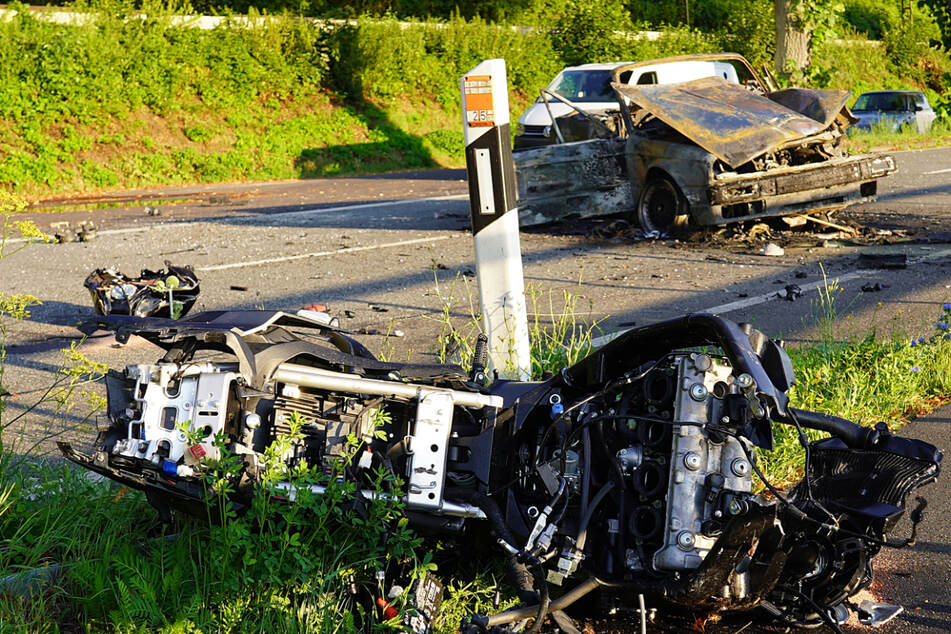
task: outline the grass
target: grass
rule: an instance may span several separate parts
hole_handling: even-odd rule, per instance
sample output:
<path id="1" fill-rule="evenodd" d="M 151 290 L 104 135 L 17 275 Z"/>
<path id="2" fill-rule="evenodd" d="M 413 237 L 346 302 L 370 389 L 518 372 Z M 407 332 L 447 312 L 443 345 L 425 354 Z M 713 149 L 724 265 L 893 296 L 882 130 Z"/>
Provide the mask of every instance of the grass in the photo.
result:
<path id="1" fill-rule="evenodd" d="M 928 133 L 920 134 L 913 128 L 907 126 L 894 131 L 891 126 L 884 121 L 874 124 L 869 131 L 853 130 L 845 141 L 845 147 L 852 154 L 859 154 L 877 151 L 893 151 L 911 149 L 920 149 L 947 146 L 951 141 L 951 120 L 944 118 L 938 118 Z"/>

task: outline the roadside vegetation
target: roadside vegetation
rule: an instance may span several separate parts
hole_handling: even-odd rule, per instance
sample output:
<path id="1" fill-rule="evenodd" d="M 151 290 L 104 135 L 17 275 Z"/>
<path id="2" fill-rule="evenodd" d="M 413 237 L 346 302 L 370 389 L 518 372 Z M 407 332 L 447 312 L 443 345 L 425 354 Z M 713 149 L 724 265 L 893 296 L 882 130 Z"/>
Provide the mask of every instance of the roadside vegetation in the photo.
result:
<path id="1" fill-rule="evenodd" d="M 459 76 L 484 58 L 501 57 L 507 61 L 513 121 L 562 66 L 570 64 L 728 50 L 740 52 L 759 65 L 773 60 L 773 16 L 769 3 L 746 0 L 713 0 L 701 3 L 628 1 L 534 0 L 471 3 L 459 14 L 451 2 L 399 0 L 349 3 L 327 0 L 305 3 L 288 0 L 180 3 L 176 0 L 78 0 L 63 6 L 86 17 L 77 25 L 51 24 L 16 2 L 7 6 L 13 13 L 0 22 L 0 188 L 36 198 L 55 194 L 157 185 L 345 175 L 464 164 L 458 85 Z M 877 88 L 921 88 L 944 117 L 950 61 L 942 43 L 946 15 L 937 7 L 915 6 L 913 20 L 906 24 L 894 8 L 865 0 L 829 4 L 826 0 L 807 0 L 824 8 L 825 23 L 814 30 L 812 59 L 804 70 L 779 77 L 780 81 L 861 92 Z M 171 18 L 196 12 L 219 12 L 225 21 L 214 30 L 190 29 Z M 884 145 L 918 144 L 918 139 L 882 139 Z M 353 21 L 305 20 L 301 17 L 349 18 Z M 656 37 L 632 35 L 647 29 L 659 32 Z"/>

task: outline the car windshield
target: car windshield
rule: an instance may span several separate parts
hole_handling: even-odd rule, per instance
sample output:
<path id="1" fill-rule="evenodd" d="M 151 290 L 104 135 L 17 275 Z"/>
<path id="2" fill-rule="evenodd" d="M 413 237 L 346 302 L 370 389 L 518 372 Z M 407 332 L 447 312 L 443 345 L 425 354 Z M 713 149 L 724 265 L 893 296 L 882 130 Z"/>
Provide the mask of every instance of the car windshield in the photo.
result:
<path id="1" fill-rule="evenodd" d="M 901 93 L 867 93 L 860 96 L 852 109 L 854 111 L 892 111 L 901 112 L 913 110 L 912 101 L 909 95 Z"/>
<path id="2" fill-rule="evenodd" d="M 611 80 L 611 70 L 569 70 L 560 74 L 549 88 L 553 92 L 573 102 L 587 103 L 598 102 L 612 102 L 616 100 L 610 84 Z"/>

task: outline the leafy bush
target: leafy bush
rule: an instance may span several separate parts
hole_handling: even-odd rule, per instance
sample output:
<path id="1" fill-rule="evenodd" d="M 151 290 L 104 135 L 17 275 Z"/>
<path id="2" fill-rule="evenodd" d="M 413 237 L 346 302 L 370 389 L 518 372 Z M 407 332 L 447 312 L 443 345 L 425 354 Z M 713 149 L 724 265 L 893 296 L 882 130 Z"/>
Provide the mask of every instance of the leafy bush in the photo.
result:
<path id="1" fill-rule="evenodd" d="M 484 59 L 500 57 L 505 59 L 510 89 L 524 93 L 534 93 L 540 87 L 546 85 L 562 65 L 546 33 L 522 33 L 511 28 L 486 24 L 478 19 L 468 21 L 457 17 L 442 23 L 401 23 L 393 19 L 374 21 L 365 20 L 339 27 L 330 36 L 332 87 L 355 99 L 391 99 L 410 96 L 428 95 L 445 104 L 457 104 L 459 100 L 459 77 Z"/>
<path id="2" fill-rule="evenodd" d="M 571 0 L 567 5 L 565 11 L 555 24 L 552 36 L 554 48 L 567 65 L 578 65 L 583 63 L 606 62 L 623 60 L 628 48 L 625 34 L 636 31 L 630 14 L 620 0 L 605 0 L 596 4 L 585 0 Z"/>
<path id="3" fill-rule="evenodd" d="M 876 0 L 849 0 L 844 4 L 843 20 L 858 32 L 864 34 L 870 39 L 879 40 L 888 29 L 898 22 L 897 3 L 883 3 Z"/>

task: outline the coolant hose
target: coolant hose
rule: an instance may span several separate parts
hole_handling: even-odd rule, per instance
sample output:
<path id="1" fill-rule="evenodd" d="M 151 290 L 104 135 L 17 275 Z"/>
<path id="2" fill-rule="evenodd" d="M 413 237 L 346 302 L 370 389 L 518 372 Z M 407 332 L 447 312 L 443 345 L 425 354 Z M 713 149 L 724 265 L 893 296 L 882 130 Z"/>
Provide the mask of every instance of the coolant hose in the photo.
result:
<path id="1" fill-rule="evenodd" d="M 876 444 L 881 434 L 875 429 L 862 426 L 843 418 L 826 414 L 793 408 L 788 408 L 789 416 L 798 421 L 804 427 L 826 432 L 840 439 L 852 449 L 867 449 Z"/>

